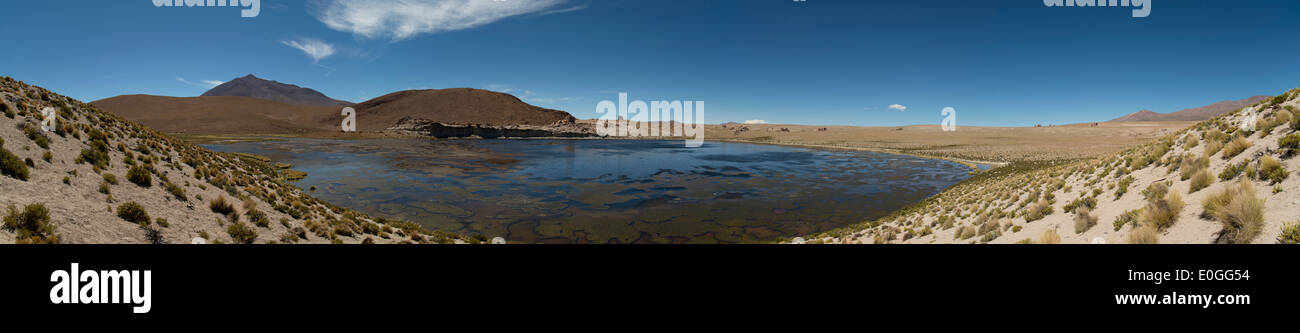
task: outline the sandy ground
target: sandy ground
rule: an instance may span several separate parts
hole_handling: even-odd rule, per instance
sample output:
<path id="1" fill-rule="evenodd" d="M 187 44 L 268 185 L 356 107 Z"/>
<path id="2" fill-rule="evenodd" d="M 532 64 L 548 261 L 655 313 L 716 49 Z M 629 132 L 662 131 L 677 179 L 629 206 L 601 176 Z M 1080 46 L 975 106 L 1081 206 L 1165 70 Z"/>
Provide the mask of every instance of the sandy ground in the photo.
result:
<path id="1" fill-rule="evenodd" d="M 1112 172 L 1102 177 L 1095 171 L 1108 166 L 1119 169 L 1131 151 L 1101 155 L 1096 158 L 1025 171 L 1017 171 L 1005 176 L 983 178 L 957 185 L 941 194 L 893 216 L 813 237 L 814 241 L 832 243 L 1014 243 L 1028 240 L 1039 243 L 1044 233 L 1054 229 L 1063 243 L 1126 243 L 1136 224 L 1127 224 L 1117 231 L 1112 224 L 1123 212 L 1144 207 L 1147 203 L 1141 192 L 1153 183 L 1171 181 L 1170 191 L 1180 193 L 1185 204 L 1173 226 L 1158 233 L 1159 243 L 1192 244 L 1214 243 L 1223 226 L 1220 222 L 1201 217 L 1205 199 L 1246 176 L 1222 182 L 1218 176 L 1226 167 L 1246 161 L 1256 162 L 1263 156 L 1279 157 L 1278 139 L 1293 132 L 1285 123 L 1265 137 L 1259 131 L 1247 138 L 1252 145 L 1243 152 L 1225 161 L 1222 151 L 1209 157 L 1209 170 L 1215 181 L 1208 187 L 1189 194 L 1191 180 L 1181 180 L 1179 173 L 1157 163 L 1128 174 L 1133 180 L 1126 193 L 1117 199 L 1115 187 L 1123 177 Z M 1275 186 L 1267 181 L 1252 179 L 1257 197 L 1264 201 L 1263 228 L 1252 243 L 1274 243 L 1284 224 L 1300 221 L 1300 176 L 1293 175 L 1300 167 L 1300 158 L 1281 159 L 1284 168 L 1293 174 L 1276 186 L 1282 192 L 1274 193 Z M 1077 234 L 1074 227 L 1075 213 L 1066 213 L 1065 206 L 1075 200 L 1089 195 L 1095 187 L 1102 191 L 1091 214 L 1097 218 L 1097 225 Z M 998 210 L 1011 214 L 1007 217 L 989 219 L 1002 222 L 1002 231 L 991 240 L 978 236 L 965 239 L 956 239 L 955 234 L 961 227 L 982 225 L 981 213 Z M 1028 222 L 1023 215 L 1025 208 L 1019 204 L 1039 189 L 1054 196 L 1053 213 L 1040 220 Z M 1186 133 L 1174 132 L 1167 137 L 1176 142 L 1162 158 L 1167 159 L 1186 153 L 1203 157 L 1206 140 L 1191 149 L 1183 149 L 1182 140 L 1199 138 L 1206 131 L 1193 128 Z M 1225 126 L 1238 126 L 1244 118 L 1238 115 L 1223 116 Z M 954 217 L 954 228 L 942 228 L 941 216 Z M 1282 112 L 1280 107 L 1261 112 L 1260 119 Z M 1293 100 L 1282 105 L 1294 107 L 1300 105 Z M 927 226 L 933 231 L 929 235 L 919 230 Z"/>
<path id="2" fill-rule="evenodd" d="M 1042 161 L 1096 157 L 1119 151 L 1130 146 L 1173 133 L 1196 123 L 1194 122 L 1134 122 L 1130 123 L 1095 123 L 1042 127 L 982 127 L 960 126 L 954 132 L 944 132 L 939 125 L 924 125 L 897 127 L 811 126 L 766 124 L 758 125 L 706 125 L 706 140 L 732 140 L 762 143 L 809 145 L 813 146 L 866 148 L 879 151 L 990 162 Z"/>

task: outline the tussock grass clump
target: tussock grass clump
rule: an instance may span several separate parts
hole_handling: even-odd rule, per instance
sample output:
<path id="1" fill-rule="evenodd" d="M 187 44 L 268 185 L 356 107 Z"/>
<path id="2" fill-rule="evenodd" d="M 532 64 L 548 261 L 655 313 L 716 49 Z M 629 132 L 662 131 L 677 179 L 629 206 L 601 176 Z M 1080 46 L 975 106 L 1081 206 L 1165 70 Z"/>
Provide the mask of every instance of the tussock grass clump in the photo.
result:
<path id="1" fill-rule="evenodd" d="M 1149 226 L 1158 230 L 1162 230 L 1171 226 L 1177 221 L 1179 214 L 1185 205 L 1180 195 L 1176 192 L 1171 191 L 1163 198 L 1156 200 L 1149 201 L 1147 205 L 1143 208 L 1139 216 L 1139 223 L 1144 226 Z"/>
<path id="2" fill-rule="evenodd" d="M 1200 141 L 1196 138 L 1189 135 L 1184 141 L 1183 145 L 1183 149 L 1186 150 L 1190 150 L 1198 146 Z"/>
<path id="3" fill-rule="evenodd" d="M 1204 147 L 1204 156 L 1209 157 L 1213 156 L 1223 149 L 1223 143 L 1219 141 L 1208 141 L 1207 139 L 1207 143 Z"/>
<path id="4" fill-rule="evenodd" d="M 218 198 L 214 199 L 209 202 L 209 206 L 210 210 L 216 213 L 224 215 L 232 214 L 234 212 L 234 208 L 233 204 L 229 203 L 227 199 L 223 196 L 219 196 Z"/>
<path id="5" fill-rule="evenodd" d="M 1045 200 L 1039 200 L 1038 203 L 1027 208 L 1024 215 L 1026 222 L 1030 222 L 1038 220 L 1050 215 L 1055 211 L 1049 202 Z"/>
<path id="6" fill-rule="evenodd" d="M 977 235 L 977 229 L 972 226 L 960 226 L 954 233 L 954 240 L 963 240 L 971 238 Z"/>
<path id="7" fill-rule="evenodd" d="M 1158 232 L 1155 228 L 1148 226 L 1133 229 L 1127 236 L 1127 240 L 1129 244 L 1158 244 Z"/>
<path id="8" fill-rule="evenodd" d="M 1189 180 L 1196 172 L 1209 167 L 1209 159 L 1204 156 L 1199 157 L 1186 157 L 1183 159 L 1179 168 L 1180 176 L 1180 180 Z"/>
<path id="9" fill-rule="evenodd" d="M 1211 185 L 1215 182 L 1214 178 L 1209 173 L 1208 169 L 1201 169 L 1194 174 L 1191 179 L 1189 186 L 1189 193 L 1194 193 Z"/>
<path id="10" fill-rule="evenodd" d="M 117 216 L 127 221 L 142 225 L 147 225 L 150 223 L 151 219 L 144 208 L 139 204 L 135 202 L 127 202 L 118 206 L 117 211 Z"/>
<path id="11" fill-rule="evenodd" d="M 119 183 L 117 177 L 113 174 L 109 173 L 105 173 L 102 175 L 103 181 L 111 185 L 118 185 Z"/>
<path id="12" fill-rule="evenodd" d="M 1259 180 L 1269 181 L 1272 184 L 1277 184 L 1285 180 L 1289 176 L 1289 172 L 1283 167 L 1280 160 L 1271 156 L 1265 156 L 1259 160 L 1258 176 Z"/>
<path id="13" fill-rule="evenodd" d="M 1079 209 L 1074 218 L 1074 228 L 1077 235 L 1087 231 L 1097 224 L 1098 218 L 1091 215 L 1091 212 L 1086 208 Z"/>
<path id="14" fill-rule="evenodd" d="M 9 204 L 7 214 L 3 219 L 5 229 L 16 233 L 16 244 L 51 244 L 58 243 L 59 237 L 55 235 L 48 209 L 42 204 L 25 205 L 22 211 L 17 210 L 15 206 Z"/>
<path id="15" fill-rule="evenodd" d="M 256 241 L 258 236 L 257 233 L 246 225 L 240 222 L 233 222 L 227 226 L 227 232 L 234 242 L 240 244 L 251 244 Z"/>
<path id="16" fill-rule="evenodd" d="M 1150 184 L 1146 189 L 1144 189 L 1141 193 L 1146 201 L 1150 201 L 1159 199 L 1165 197 L 1169 190 L 1169 184 L 1165 182 L 1158 182 Z"/>
<path id="17" fill-rule="evenodd" d="M 1237 137 L 1231 141 L 1223 147 L 1223 152 L 1222 159 L 1227 160 L 1232 158 L 1243 152 L 1247 149 L 1251 147 L 1251 142 L 1241 137 Z"/>
<path id="18" fill-rule="evenodd" d="M 1211 218 L 1221 223 L 1223 227 L 1218 236 L 1217 243 L 1248 243 L 1258 235 L 1263 225 L 1264 201 L 1257 198 L 1253 184 L 1248 181 L 1242 181 L 1236 184 L 1230 184 L 1221 191 L 1206 198 L 1202 204 L 1204 210 L 1202 216 Z"/>
<path id="19" fill-rule="evenodd" d="M 1061 238 L 1055 229 L 1049 229 L 1040 236 L 1038 243 L 1041 244 L 1058 244 L 1061 242 Z"/>
<path id="20" fill-rule="evenodd" d="M 1278 244 L 1300 244 L 1300 221 L 1285 224 L 1282 228 L 1282 232 L 1277 238 Z"/>
<path id="21" fill-rule="evenodd" d="M 1213 128 L 1203 133 L 1203 139 L 1208 143 L 1213 142 L 1217 142 L 1222 143 L 1228 140 L 1228 135 L 1222 131 L 1217 128 Z M 1206 155 L 1211 155 L 1210 153 Z"/>
<path id="22" fill-rule="evenodd" d="M 127 176 L 127 180 L 141 187 L 148 188 L 152 186 L 152 174 L 145 166 L 134 166 L 128 170 Z"/>

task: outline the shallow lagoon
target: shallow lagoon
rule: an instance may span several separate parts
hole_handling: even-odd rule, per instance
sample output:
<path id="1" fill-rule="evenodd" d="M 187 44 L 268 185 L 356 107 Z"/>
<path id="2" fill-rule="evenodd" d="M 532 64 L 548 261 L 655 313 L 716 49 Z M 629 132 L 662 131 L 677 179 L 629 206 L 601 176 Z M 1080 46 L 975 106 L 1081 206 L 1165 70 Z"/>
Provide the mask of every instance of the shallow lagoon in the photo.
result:
<path id="1" fill-rule="evenodd" d="M 419 222 L 430 229 L 493 236 L 526 243 L 716 243 L 757 242 L 812 233 L 875 218 L 936 193 L 968 177 L 969 167 L 953 162 L 871 152 L 824 150 L 738 143 L 708 142 L 701 148 L 684 148 L 681 141 L 595 140 L 438 140 L 412 139 L 350 140 L 291 139 L 204 146 L 213 150 L 260 154 L 309 174 L 296 184 L 304 189 L 316 186 L 315 197 L 373 215 Z"/>

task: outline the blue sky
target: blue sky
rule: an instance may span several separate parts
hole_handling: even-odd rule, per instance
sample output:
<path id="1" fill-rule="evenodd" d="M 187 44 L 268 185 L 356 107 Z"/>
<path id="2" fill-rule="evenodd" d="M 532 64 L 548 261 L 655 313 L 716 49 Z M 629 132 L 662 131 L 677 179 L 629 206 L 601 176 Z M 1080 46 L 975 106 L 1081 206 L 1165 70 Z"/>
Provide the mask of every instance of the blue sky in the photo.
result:
<path id="1" fill-rule="evenodd" d="M 157 7 L 149 0 L 113 1 L 6 1 L 3 21 L 9 35 L 0 49 L 0 73 L 86 101 L 126 94 L 197 96 L 210 87 L 205 81 L 225 81 L 247 74 L 313 88 L 335 98 L 359 102 L 398 90 L 459 87 L 473 87 L 509 92 L 537 105 L 565 110 L 581 118 L 595 118 L 595 105 L 627 91 L 634 100 L 705 100 L 707 122 L 762 120 L 772 123 L 880 126 L 940 123 L 942 107 L 956 107 L 960 126 L 1025 126 L 1100 121 L 1143 109 L 1165 112 L 1260 94 L 1276 94 L 1296 86 L 1300 73 L 1300 1 L 1152 0 L 1150 17 L 1133 18 L 1129 8 L 1045 7 L 1042 0 L 941 1 L 764 0 L 505 0 L 380 0 L 262 1 L 258 17 L 242 18 L 237 7 Z M 316 59 L 292 45 L 315 46 Z"/>

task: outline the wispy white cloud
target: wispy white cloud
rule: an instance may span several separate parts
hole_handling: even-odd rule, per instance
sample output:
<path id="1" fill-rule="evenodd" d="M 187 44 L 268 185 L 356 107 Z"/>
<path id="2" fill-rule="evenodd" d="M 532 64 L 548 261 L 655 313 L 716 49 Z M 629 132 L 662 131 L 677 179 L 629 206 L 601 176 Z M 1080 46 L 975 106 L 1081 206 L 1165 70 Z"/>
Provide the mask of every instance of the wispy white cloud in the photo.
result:
<path id="1" fill-rule="evenodd" d="M 206 88 L 210 89 L 220 85 L 224 83 L 223 81 L 211 80 L 200 80 L 199 82 L 195 82 L 187 80 L 182 77 L 176 77 L 176 81 L 185 84 L 193 86 Z"/>
<path id="2" fill-rule="evenodd" d="M 515 0 L 507 1 L 485 0 L 320 0 L 313 15 L 329 28 L 371 39 L 387 38 L 393 41 L 399 41 L 423 34 L 431 34 L 472 28 L 492 23 L 502 19 L 523 14 L 538 13 L 546 15 L 585 9 L 585 5 L 559 9 L 553 9 L 567 0 Z"/>
<path id="3" fill-rule="evenodd" d="M 744 124 L 767 124 L 767 121 L 763 120 L 748 120 L 744 121 Z"/>
<path id="4" fill-rule="evenodd" d="M 891 104 L 893 105 L 889 105 L 888 108 L 898 110 L 901 112 L 906 111 L 907 109 L 907 107 L 903 105 L 899 104 Z"/>
<path id="5" fill-rule="evenodd" d="M 319 61 L 332 55 L 336 52 L 336 48 L 331 44 L 319 40 L 308 38 L 300 38 L 296 40 L 286 41 L 280 41 L 285 45 L 300 50 L 310 58 L 314 64 L 319 62 Z"/>
<path id="6" fill-rule="evenodd" d="M 536 15 L 541 16 L 556 14 L 564 13 L 582 10 L 587 8 L 587 5 L 576 5 L 576 6 L 554 9 L 541 12 Z"/>

